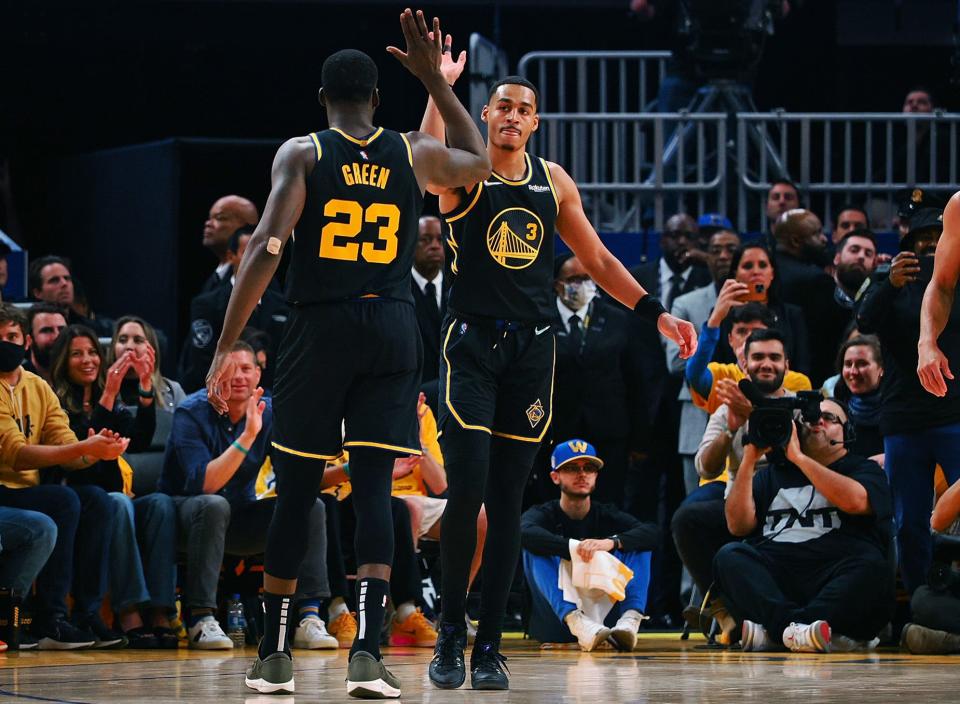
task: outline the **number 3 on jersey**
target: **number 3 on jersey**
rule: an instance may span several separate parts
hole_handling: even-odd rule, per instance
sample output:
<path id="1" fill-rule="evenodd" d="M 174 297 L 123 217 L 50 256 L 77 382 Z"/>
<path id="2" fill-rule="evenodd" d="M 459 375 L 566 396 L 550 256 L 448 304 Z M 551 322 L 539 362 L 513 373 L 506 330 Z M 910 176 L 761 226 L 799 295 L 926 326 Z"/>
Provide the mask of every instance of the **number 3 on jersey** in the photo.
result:
<path id="1" fill-rule="evenodd" d="M 330 222 L 322 228 L 319 254 L 321 258 L 333 259 L 345 261 L 358 261 L 361 255 L 367 263 L 388 264 L 396 258 L 398 247 L 397 231 L 399 227 L 400 211 L 396 204 L 372 203 L 365 209 L 356 201 L 332 199 L 326 203 L 323 213 L 325 217 L 330 218 L 346 215 L 348 220 Z M 360 233 L 364 223 L 379 223 L 378 242 L 337 242 L 338 239 L 354 238 Z M 383 246 L 378 248 L 380 242 Z"/>

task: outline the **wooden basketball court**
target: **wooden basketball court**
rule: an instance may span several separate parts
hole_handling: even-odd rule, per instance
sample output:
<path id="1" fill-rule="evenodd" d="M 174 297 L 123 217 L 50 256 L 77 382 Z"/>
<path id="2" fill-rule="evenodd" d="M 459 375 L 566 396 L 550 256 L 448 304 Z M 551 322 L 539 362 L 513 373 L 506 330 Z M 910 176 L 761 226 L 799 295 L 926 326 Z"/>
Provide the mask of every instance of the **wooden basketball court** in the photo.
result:
<path id="1" fill-rule="evenodd" d="M 683 643 L 676 634 L 648 634 L 632 654 L 603 651 L 589 654 L 568 648 L 543 650 L 532 641 L 512 640 L 503 644 L 512 675 L 510 693 L 474 692 L 468 686 L 456 691 L 438 691 L 428 683 L 426 671 L 432 652 L 425 649 L 389 648 L 384 651 L 389 665 L 403 683 L 403 700 L 436 703 L 475 701 L 584 703 L 617 702 L 757 702 L 802 701 L 819 704 L 830 702 L 900 702 L 904 704 L 956 701 L 960 687 L 960 660 L 949 657 L 918 657 L 893 651 L 824 655 L 756 653 L 704 649 L 702 639 Z M 289 704 L 296 702 L 354 701 L 345 695 L 346 651 L 296 651 L 296 696 L 259 695 L 243 686 L 243 673 L 255 651 L 251 646 L 242 651 L 122 651 L 32 652 L 0 654 L 0 702 L 112 703 L 117 702 L 198 702 L 222 704 Z"/>

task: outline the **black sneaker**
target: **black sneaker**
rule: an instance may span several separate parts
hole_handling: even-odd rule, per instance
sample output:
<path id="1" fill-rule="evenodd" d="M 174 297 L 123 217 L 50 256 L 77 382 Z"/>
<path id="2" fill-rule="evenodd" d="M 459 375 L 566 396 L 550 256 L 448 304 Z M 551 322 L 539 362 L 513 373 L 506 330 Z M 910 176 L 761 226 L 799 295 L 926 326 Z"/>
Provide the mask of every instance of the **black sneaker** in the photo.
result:
<path id="1" fill-rule="evenodd" d="M 103 621 L 99 614 L 89 614 L 77 620 L 76 625 L 83 631 L 90 633 L 94 636 L 94 643 L 92 647 L 96 649 L 119 649 L 127 647 L 129 641 L 127 637 L 107 626 Z"/>
<path id="2" fill-rule="evenodd" d="M 38 624 L 35 619 L 32 633 L 38 640 L 38 650 L 69 650 L 92 647 L 96 640 L 93 634 L 80 630 L 65 620 L 57 619 L 43 624 Z"/>
<path id="3" fill-rule="evenodd" d="M 152 629 L 144 626 L 131 629 L 123 633 L 128 640 L 128 647 L 131 649 L 158 649 L 160 645 L 158 640 Z"/>
<path id="4" fill-rule="evenodd" d="M 434 657 L 429 666 L 429 679 L 437 687 L 443 689 L 451 689 L 458 688 L 463 685 L 466 675 L 464 654 L 467 638 L 465 623 L 453 624 L 441 622 L 438 634 Z"/>
<path id="5" fill-rule="evenodd" d="M 19 650 L 34 650 L 38 648 L 38 641 L 34 636 L 21 629 L 19 641 Z"/>
<path id="6" fill-rule="evenodd" d="M 179 646 L 179 637 L 176 631 L 171 628 L 163 627 L 153 627 L 153 633 L 157 640 L 159 649 L 177 649 Z"/>
<path id="7" fill-rule="evenodd" d="M 505 665 L 506 659 L 499 651 L 498 643 L 476 640 L 471 656 L 471 680 L 472 688 L 476 690 L 509 690 L 508 670 Z"/>

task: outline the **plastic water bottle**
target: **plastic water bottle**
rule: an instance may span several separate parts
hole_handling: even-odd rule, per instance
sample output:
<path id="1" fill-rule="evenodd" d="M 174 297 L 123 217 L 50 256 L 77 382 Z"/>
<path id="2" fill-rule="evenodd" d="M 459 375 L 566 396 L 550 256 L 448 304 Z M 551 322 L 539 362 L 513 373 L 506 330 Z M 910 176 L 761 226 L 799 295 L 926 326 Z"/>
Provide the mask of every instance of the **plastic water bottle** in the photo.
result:
<path id="1" fill-rule="evenodd" d="M 234 594 L 227 604 L 227 635 L 232 641 L 235 648 L 240 648 L 244 647 L 246 640 L 246 622 L 242 603 L 239 594 Z"/>

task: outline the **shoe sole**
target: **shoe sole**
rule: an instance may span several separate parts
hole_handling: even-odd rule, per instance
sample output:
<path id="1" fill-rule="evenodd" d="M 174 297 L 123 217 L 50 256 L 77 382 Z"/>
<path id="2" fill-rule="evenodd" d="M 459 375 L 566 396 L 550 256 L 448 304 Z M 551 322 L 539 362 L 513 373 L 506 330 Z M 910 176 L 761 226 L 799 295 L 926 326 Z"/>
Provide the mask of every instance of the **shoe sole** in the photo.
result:
<path id="1" fill-rule="evenodd" d="M 370 681 L 347 681 L 347 694 L 352 697 L 364 699 L 378 699 L 399 698 L 401 694 L 400 689 L 393 687 L 382 679 L 377 679 Z"/>
<path id="2" fill-rule="evenodd" d="M 632 633 L 628 631 L 620 631 L 613 629 L 610 637 L 619 651 L 624 652 L 632 652 L 636 645 L 638 639 L 636 633 Z"/>
<path id="3" fill-rule="evenodd" d="M 37 645 L 37 649 L 42 650 L 72 650 L 90 648 L 94 645 L 94 641 L 72 643 L 56 641 L 49 638 L 41 638 Z"/>
<path id="4" fill-rule="evenodd" d="M 35 650 L 39 648 L 37 643 L 26 644 L 21 643 L 19 646 L 19 651 L 30 650 Z"/>
<path id="5" fill-rule="evenodd" d="M 831 637 L 832 633 L 831 628 L 826 621 L 821 621 L 819 627 L 820 628 L 814 630 L 814 638 L 817 643 L 816 643 L 821 652 L 829 653 L 831 648 Z"/>
<path id="6" fill-rule="evenodd" d="M 466 678 L 466 671 L 462 669 L 461 675 L 458 682 L 444 682 L 436 680 L 432 672 L 428 673 L 430 682 L 436 687 L 440 689 L 456 689 L 462 687 Z"/>
<path id="7" fill-rule="evenodd" d="M 476 682 L 472 680 L 471 685 L 472 689 L 481 691 L 485 690 L 490 691 L 502 691 L 509 690 L 509 682 L 503 684 L 493 681 L 484 681 Z"/>
<path id="8" fill-rule="evenodd" d="M 106 641 L 96 641 L 92 647 L 94 649 L 102 650 L 111 649 L 121 649 L 127 647 L 129 642 L 126 638 Z"/>
<path id="9" fill-rule="evenodd" d="M 245 677 L 245 685 L 249 688 L 264 694 L 272 694 L 276 693 L 295 694 L 294 678 L 284 683 L 275 683 L 269 682 L 261 678 L 253 680 Z"/>
<path id="10" fill-rule="evenodd" d="M 603 628 L 595 634 L 593 642 L 590 646 L 585 648 L 581 643 L 580 648 L 585 652 L 591 652 L 610 637 L 612 633 L 612 629 L 607 628 Z"/>

